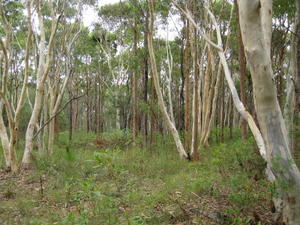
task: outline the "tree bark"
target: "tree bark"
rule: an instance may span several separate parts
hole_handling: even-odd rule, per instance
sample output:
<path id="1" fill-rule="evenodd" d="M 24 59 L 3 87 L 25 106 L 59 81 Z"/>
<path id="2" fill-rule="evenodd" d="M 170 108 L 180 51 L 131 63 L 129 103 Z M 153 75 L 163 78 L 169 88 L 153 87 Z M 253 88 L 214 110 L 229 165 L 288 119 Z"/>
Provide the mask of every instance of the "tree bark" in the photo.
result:
<path id="1" fill-rule="evenodd" d="M 176 144 L 177 149 L 181 157 L 188 158 L 188 156 L 183 146 L 175 126 L 172 122 L 168 114 L 166 107 L 164 103 L 162 94 L 161 89 L 159 83 L 159 77 L 158 77 L 156 61 L 154 53 L 153 42 L 153 36 L 154 14 L 154 1 L 156 0 L 149 0 L 149 25 L 148 40 L 148 44 L 150 60 L 151 70 L 156 93 L 157 94 L 158 102 L 160 110 L 169 129 L 171 133 Z"/>
<path id="2" fill-rule="evenodd" d="M 27 127 L 25 138 L 25 148 L 23 156 L 22 163 L 23 168 L 29 168 L 32 163 L 32 156 L 31 156 L 33 148 L 33 140 L 35 127 L 38 120 L 39 116 L 42 106 L 42 101 L 44 93 L 45 86 L 45 82 L 49 72 L 52 59 L 54 43 L 54 39 L 55 37 L 60 16 L 56 18 L 53 17 L 51 28 L 51 32 L 48 45 L 46 48 L 46 40 L 43 17 L 41 13 L 41 8 L 38 1 L 37 12 L 38 12 L 39 26 L 41 34 L 41 39 L 39 45 L 39 64 L 37 74 L 37 84 L 35 94 L 35 100 L 33 109 L 31 117 Z"/>
<path id="3" fill-rule="evenodd" d="M 187 150 L 190 146 L 191 139 L 190 124 L 190 106 L 191 108 L 190 99 L 190 68 L 191 50 L 190 41 L 191 31 L 191 27 L 188 20 L 185 22 L 186 25 L 184 29 L 185 35 L 185 42 L 183 56 L 183 62 L 184 82 L 185 80 L 184 87 L 185 87 L 184 92 L 185 105 L 184 110 L 184 146 Z"/>
<path id="4" fill-rule="evenodd" d="M 295 1 L 296 9 L 295 28 L 295 38 L 294 42 L 295 48 L 294 46 L 295 56 L 295 100 L 295 111 L 297 114 L 298 120 L 300 120 L 300 76 L 300 3 L 299 1 Z"/>
<path id="5" fill-rule="evenodd" d="M 272 18 L 272 11 L 268 8 L 272 1 L 270 0 L 257 0 L 245 1 L 239 0 L 239 12 L 242 35 L 247 61 L 249 65 L 253 82 L 254 99 L 258 120 L 266 147 L 268 165 L 271 169 L 278 183 L 278 189 L 283 201 L 283 219 L 286 224 L 291 225 L 300 224 L 300 173 L 291 156 L 285 124 L 277 98 L 276 88 L 273 79 L 273 73 L 271 65 L 270 52 L 270 24 L 269 22 Z M 286 185 L 281 185 L 283 183 Z"/>
<path id="6" fill-rule="evenodd" d="M 138 37 L 137 30 L 137 23 L 136 18 L 134 18 L 133 27 L 132 26 L 133 34 L 133 56 L 135 60 L 134 61 L 135 63 L 132 74 L 131 87 L 132 107 L 132 132 L 134 144 L 135 144 L 137 138 L 138 132 L 138 124 L 137 105 L 137 63 L 138 65 L 137 59 L 138 61 L 137 52 Z"/>
<path id="7" fill-rule="evenodd" d="M 236 11 L 236 15 L 238 22 L 238 35 L 239 55 L 239 60 L 240 80 L 240 92 L 241 100 L 247 109 L 247 97 L 246 93 L 247 85 L 246 80 L 247 76 L 246 73 L 246 60 L 244 50 L 244 46 L 242 40 L 242 36 L 239 24 L 239 16 L 238 9 L 237 0 L 235 0 L 234 3 L 235 3 Z M 247 137 L 247 121 L 246 121 L 243 119 L 242 118 L 241 125 L 241 134 L 243 139 L 246 139 Z"/>

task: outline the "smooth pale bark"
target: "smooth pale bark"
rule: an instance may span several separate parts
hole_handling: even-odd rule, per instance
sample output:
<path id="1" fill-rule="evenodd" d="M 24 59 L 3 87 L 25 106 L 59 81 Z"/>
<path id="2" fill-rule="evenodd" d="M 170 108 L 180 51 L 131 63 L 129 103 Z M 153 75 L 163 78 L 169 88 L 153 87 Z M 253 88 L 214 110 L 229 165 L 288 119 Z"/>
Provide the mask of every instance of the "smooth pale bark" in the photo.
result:
<path id="1" fill-rule="evenodd" d="M 198 54 L 199 56 L 198 50 L 197 37 L 197 33 L 196 29 L 193 29 L 193 37 L 191 40 L 191 46 L 193 47 L 194 51 L 192 51 L 192 58 L 193 66 L 194 80 L 193 95 L 192 116 L 192 134 L 191 145 L 191 149 L 190 153 L 192 160 L 198 160 L 199 158 L 199 149 L 198 151 L 199 145 L 199 131 L 198 127 L 199 123 L 199 112 L 200 84 L 200 74 L 198 62 Z M 204 51 L 205 53 L 206 46 L 204 47 Z"/>
<path id="2" fill-rule="evenodd" d="M 50 96 L 49 109 L 49 116 L 50 118 L 55 117 L 58 111 L 69 80 L 71 75 L 73 72 L 71 68 L 71 61 L 70 56 L 72 53 L 73 47 L 81 32 L 81 27 L 75 34 L 65 48 L 66 55 L 65 56 L 66 60 L 65 65 L 65 75 L 66 75 L 63 81 L 62 85 L 59 85 L 60 81 L 60 74 L 61 70 L 59 64 L 55 73 L 55 80 L 51 83 L 50 79 L 49 82 L 49 92 Z M 47 149 L 51 154 L 53 152 L 53 148 L 55 136 L 55 119 L 54 119 L 49 122 L 48 128 L 49 126 L 48 139 L 48 145 Z"/>
<path id="3" fill-rule="evenodd" d="M 293 139 L 293 133 L 292 135 L 294 117 L 295 101 L 295 97 L 294 84 L 290 76 L 287 76 L 286 84 L 287 86 L 287 90 L 285 102 L 284 111 L 284 116 L 285 124 L 286 126 L 289 139 L 289 145 L 292 152 L 293 152 L 293 144 L 294 146 Z"/>
<path id="4" fill-rule="evenodd" d="M 15 128 L 14 123 L 13 113 L 12 108 L 13 110 L 13 105 L 9 103 L 7 95 L 7 79 L 9 71 L 11 60 L 10 56 L 8 52 L 10 48 L 9 39 L 10 33 L 6 34 L 7 39 L 5 43 L 1 38 L 0 41 L 0 46 L 3 53 L 2 57 L 4 58 L 4 67 L 2 71 L 2 86 L 0 94 L 0 98 L 1 102 L 0 103 L 1 110 L 0 111 L 0 136 L 4 154 L 4 157 L 6 162 L 7 170 L 11 170 L 15 173 L 18 169 L 18 166 L 16 156 L 15 149 L 12 148 L 11 141 L 15 136 L 10 136 L 13 138 L 10 138 L 7 132 L 11 135 L 15 135 L 14 128 Z M 3 106 L 5 106 L 8 123 L 8 128 L 6 128 L 3 117 Z M 3 12 L 0 13 L 3 17 Z M 2 10 L 2 5 L 0 8 Z"/>
<path id="5" fill-rule="evenodd" d="M 256 125 L 256 124 L 253 118 L 250 113 L 246 110 L 243 104 L 239 98 L 238 94 L 233 81 L 232 78 L 229 67 L 227 63 L 224 51 L 218 51 L 219 56 L 222 64 L 226 80 L 230 90 L 234 104 L 237 110 L 243 118 L 247 121 L 250 128 L 254 137 L 259 148 L 260 153 L 263 158 L 266 159 L 266 151 L 264 142 L 260 131 Z M 218 45 L 221 46 L 222 44 L 221 34 L 215 18 L 211 12 L 207 9 L 216 28 L 218 41 Z"/>
<path id="6" fill-rule="evenodd" d="M 272 30 L 272 8 L 273 0 L 260 0 L 260 5 L 259 5 L 261 13 L 261 19 L 260 19 L 262 26 L 262 30 L 264 34 L 263 36 L 264 38 L 264 42 L 266 46 L 266 50 L 269 58 L 271 57 L 271 48 Z"/>
<path id="7" fill-rule="evenodd" d="M 211 111 L 210 118 L 208 118 L 208 126 L 205 133 L 202 136 L 202 143 L 204 143 L 204 145 L 208 145 L 208 139 L 210 135 L 214 119 L 215 119 L 216 111 L 217 101 L 219 93 L 219 91 L 221 83 L 221 74 L 222 72 L 221 67 L 221 63 L 219 63 L 217 74 L 217 78 L 214 89 L 214 94 L 212 102 L 212 107 Z"/>
<path id="8" fill-rule="evenodd" d="M 294 135 L 292 132 L 296 127 L 296 131 L 299 123 L 299 115 L 297 115 L 300 112 L 300 1 L 295 1 L 296 8 L 295 21 L 293 31 L 295 35 L 291 37 L 292 44 L 291 53 L 291 57 L 289 65 L 287 71 L 288 74 L 286 78 L 286 96 L 284 110 L 284 118 L 289 138 L 289 144 L 291 151 L 294 156 L 297 148 L 297 144 L 294 140 Z M 295 119 L 295 113 L 296 115 Z"/>
<path id="9" fill-rule="evenodd" d="M 184 36 L 183 34 L 181 39 L 180 54 L 180 69 L 181 79 L 180 81 L 181 85 L 180 86 L 179 101 L 178 103 L 179 107 L 178 120 L 177 118 L 178 124 L 178 129 L 180 130 L 184 130 L 184 85 L 185 83 L 184 70 L 183 60 L 184 56 Z"/>
<path id="10" fill-rule="evenodd" d="M 203 142 L 206 132 L 208 128 L 209 117 L 211 110 L 211 102 L 213 93 L 212 93 L 214 85 L 215 77 L 216 77 L 215 70 L 215 64 L 214 57 L 212 53 L 211 46 L 208 46 L 207 50 L 208 58 L 206 70 L 204 75 L 203 88 L 204 94 L 203 92 L 202 110 L 202 114 L 201 119 L 202 117 L 201 130 L 201 138 L 200 143 L 205 146 L 208 147 L 208 143 Z"/>
<path id="11" fill-rule="evenodd" d="M 207 44 L 205 44 L 205 46 L 202 52 L 201 58 L 199 63 L 197 62 L 199 70 L 199 82 L 198 87 L 199 87 L 197 91 L 198 99 L 199 103 L 198 104 L 198 123 L 197 127 L 198 131 L 198 136 L 200 137 L 202 130 L 202 124 L 203 126 L 202 120 L 203 102 L 204 100 L 202 95 L 201 94 L 201 90 L 204 88 L 202 87 L 204 74 L 205 73 L 204 68 L 204 61 L 206 60 L 205 53 L 206 55 Z"/>
<path id="12" fill-rule="evenodd" d="M 4 153 L 4 157 L 7 170 L 8 169 L 12 168 L 11 167 L 10 151 L 9 146 L 9 139 L 8 137 L 6 128 L 4 123 L 2 114 L 3 112 L 3 104 L 1 100 L 0 105 L 0 135 L 2 147 Z"/>
<path id="13" fill-rule="evenodd" d="M 24 59 L 25 68 L 24 72 L 23 83 L 21 89 L 20 95 L 17 99 L 17 89 L 16 94 L 15 105 L 13 101 L 9 101 L 7 95 L 7 91 L 8 87 L 7 80 L 9 69 L 11 66 L 12 58 L 10 41 L 12 41 L 13 33 L 12 29 L 6 18 L 3 7 L 2 2 L 0 4 L 1 17 L 4 23 L 6 30 L 6 40 L 5 44 L 1 39 L 0 42 L 1 48 L 2 48 L 5 60 L 5 64 L 3 73 L 2 82 L 1 97 L 3 101 L 1 101 L 1 111 L 0 115 L 1 131 L 1 135 L 0 135 L 5 155 L 8 153 L 8 157 L 6 156 L 4 157 L 10 162 L 6 162 L 8 169 L 10 169 L 14 172 L 18 171 L 19 167 L 17 159 L 16 150 L 18 140 L 19 124 L 21 114 L 24 104 L 26 97 L 26 93 L 28 80 L 29 68 L 29 55 L 30 53 L 32 32 L 31 15 L 32 1 L 28 0 L 26 3 L 27 11 L 27 21 L 28 29 Z M 8 119 L 8 128 L 6 128 L 3 119 L 3 106 L 5 107 L 5 111 Z"/>
<path id="14" fill-rule="evenodd" d="M 272 16 L 272 12 L 263 7 L 265 2 L 272 4 L 271 0 L 260 1 L 256 0 L 247 1 L 239 0 L 239 12 L 242 35 L 247 61 L 249 65 L 253 82 L 254 100 L 256 110 L 259 123 L 266 147 L 268 165 L 271 169 L 278 183 L 277 187 L 283 201 L 283 219 L 286 224 L 291 225 L 296 225 L 300 224 L 300 173 L 292 158 L 288 142 L 287 132 L 277 98 L 276 88 L 272 78 L 274 76 L 271 65 L 271 60 L 269 55 L 270 47 L 268 42 L 270 34 L 268 31 L 270 24 L 264 20 L 269 21 Z M 283 183 L 285 185 L 279 185 Z"/>
<path id="15" fill-rule="evenodd" d="M 148 46 L 150 59 L 150 63 L 153 80 L 156 93 L 157 94 L 158 104 L 163 117 L 172 135 L 176 145 L 178 151 L 181 157 L 188 158 L 188 156 L 183 146 L 178 133 L 175 126 L 172 122 L 168 114 L 166 107 L 164 103 L 162 94 L 161 89 L 159 83 L 159 79 L 157 69 L 156 61 L 154 53 L 153 40 L 153 28 L 155 16 L 154 13 L 154 0 L 149 0 L 149 21 L 148 42 Z"/>
<path id="16" fill-rule="evenodd" d="M 212 102 L 212 106 L 211 115 L 209 119 L 208 128 L 205 134 L 202 135 L 204 136 L 203 143 L 208 143 L 208 139 L 211 133 L 213 123 L 215 119 L 216 113 L 217 102 L 219 95 L 219 91 L 221 84 L 222 78 L 221 80 L 222 67 L 221 60 L 218 65 L 217 75 L 217 78 L 214 90 L 214 96 Z M 231 29 L 229 29 L 229 32 L 228 32 L 224 51 L 226 52 L 227 48 L 228 48 L 231 31 Z M 230 17 L 229 24 L 231 24 L 231 22 L 233 14 L 234 7 L 232 7 Z"/>
<path id="17" fill-rule="evenodd" d="M 39 51 L 39 63 L 37 73 L 37 84 L 35 94 L 35 100 L 31 117 L 27 127 L 25 138 L 25 148 L 22 160 L 22 164 L 23 168 L 28 168 L 31 166 L 32 160 L 33 140 L 35 127 L 38 121 L 39 116 L 41 111 L 44 93 L 45 86 L 45 82 L 47 78 L 49 72 L 53 54 L 54 40 L 59 20 L 60 16 L 56 17 L 52 15 L 51 31 L 48 46 L 46 46 L 46 37 L 44 25 L 43 15 L 42 17 L 40 5 L 38 5 L 37 8 L 40 32 L 41 32 L 41 37 L 38 49 Z"/>
<path id="18" fill-rule="evenodd" d="M 296 153 L 295 152 L 294 134 L 292 132 L 294 128 L 294 123 L 295 103 L 295 86 L 293 81 L 295 80 L 296 70 L 295 66 L 296 56 L 296 44 L 297 43 L 293 42 L 291 50 L 291 58 L 288 67 L 286 71 L 287 72 L 286 81 L 286 95 L 284 109 L 283 115 L 285 122 L 286 127 L 289 140 L 289 144 L 292 154 Z M 297 39 L 296 38 L 295 36 L 292 40 L 293 40 Z M 295 122 L 296 122 L 297 125 L 297 119 Z"/>
<path id="19" fill-rule="evenodd" d="M 214 47 L 218 50 L 219 57 L 222 64 L 226 80 L 230 90 L 234 104 L 237 110 L 244 119 L 248 122 L 248 126 L 249 126 L 256 141 L 256 143 L 259 149 L 261 155 L 266 161 L 266 153 L 265 144 L 262 136 L 253 118 L 250 113 L 246 110 L 243 104 L 240 100 L 238 94 L 231 76 L 230 70 L 226 60 L 225 54 L 222 46 L 222 42 L 221 33 L 218 25 L 214 16 L 209 9 L 206 8 L 207 11 L 216 29 L 217 34 L 218 44 L 213 43 L 207 36 L 207 35 L 202 33 L 200 28 L 197 25 L 193 19 L 188 11 L 187 12 L 180 8 L 180 6 L 173 1 L 174 5 L 185 14 L 186 17 L 190 20 L 194 27 L 198 30 L 199 34 L 203 37 L 208 44 Z"/>
<path id="20" fill-rule="evenodd" d="M 295 30 L 294 49 L 295 53 L 294 54 L 295 66 L 294 64 L 295 72 L 295 112 L 299 114 L 300 112 L 300 2 L 297 0 L 295 2 L 296 7 L 295 26 Z M 299 120 L 300 120 L 300 116 L 298 115 L 297 115 Z"/>

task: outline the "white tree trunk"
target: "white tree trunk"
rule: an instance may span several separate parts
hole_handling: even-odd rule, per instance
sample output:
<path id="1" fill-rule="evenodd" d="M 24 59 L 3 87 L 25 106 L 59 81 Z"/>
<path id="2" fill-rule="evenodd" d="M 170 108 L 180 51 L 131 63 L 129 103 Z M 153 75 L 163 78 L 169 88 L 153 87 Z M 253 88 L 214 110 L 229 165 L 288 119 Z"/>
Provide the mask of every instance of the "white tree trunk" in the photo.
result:
<path id="1" fill-rule="evenodd" d="M 168 114 L 166 107 L 164 103 L 162 94 L 161 89 L 159 83 L 159 79 L 157 71 L 156 61 L 154 53 L 153 42 L 153 35 L 154 13 L 154 5 L 153 0 L 150 0 L 149 5 L 150 16 L 149 17 L 149 24 L 148 41 L 148 45 L 152 75 L 156 92 L 158 100 L 159 107 L 161 111 L 163 117 L 172 135 L 176 145 L 178 151 L 181 157 L 189 158 L 183 146 L 178 133 L 175 126 L 172 122 Z"/>
<path id="2" fill-rule="evenodd" d="M 174 5 L 181 10 L 184 14 L 191 22 L 194 27 L 198 30 L 200 35 L 204 38 L 207 43 L 215 48 L 218 52 L 223 68 L 225 76 L 226 79 L 231 92 L 233 101 L 235 106 L 237 110 L 241 115 L 247 122 L 252 132 L 255 139 L 261 155 L 266 161 L 266 151 L 264 141 L 260 132 L 260 131 L 256 125 L 254 120 L 250 113 L 246 110 L 243 104 L 240 100 L 236 89 L 233 81 L 231 75 L 228 64 L 227 63 L 224 51 L 222 46 L 222 42 L 220 29 L 218 25 L 214 16 L 208 8 L 206 9 L 216 29 L 217 33 L 218 44 L 213 43 L 207 36 L 207 35 L 202 32 L 197 25 L 191 16 L 189 12 L 184 11 L 178 4 L 173 1 Z"/>
<path id="3" fill-rule="evenodd" d="M 272 13 L 264 6 L 272 4 L 272 0 L 266 0 L 262 1 L 256 0 L 239 0 L 239 12 L 242 35 L 247 61 L 249 65 L 253 81 L 254 101 L 259 123 L 266 147 L 268 165 L 272 171 L 278 183 L 278 189 L 283 201 L 283 219 L 286 224 L 291 225 L 300 225 L 300 174 L 298 169 L 292 158 L 288 142 L 288 138 L 285 125 L 277 98 L 276 88 L 273 79 L 273 74 L 269 52 L 270 52 L 270 46 L 268 42 L 270 34 L 268 31 L 270 24 L 269 22 L 272 18 Z"/>
<path id="4" fill-rule="evenodd" d="M 32 160 L 31 154 L 33 147 L 33 139 L 35 127 L 37 122 L 38 122 L 38 118 L 42 107 L 42 102 L 44 90 L 44 83 L 42 84 L 38 84 L 35 95 L 35 101 L 34 106 L 30 120 L 27 129 L 25 137 L 25 148 L 23 157 L 22 161 L 22 165 L 24 168 L 28 168 L 31 166 Z"/>
<path id="5" fill-rule="evenodd" d="M 0 134 L 1 142 L 4 154 L 5 164 L 6 162 L 6 167 L 9 171 L 11 168 L 10 152 L 9 147 L 9 139 L 8 137 L 6 128 L 4 122 L 2 114 L 3 112 L 3 104 L 4 103 L 0 102 Z"/>
<path id="6" fill-rule="evenodd" d="M 47 78 L 49 71 L 52 59 L 53 49 L 54 40 L 59 20 L 60 16 L 56 18 L 53 15 L 51 28 L 51 32 L 48 45 L 46 48 L 46 41 L 44 25 L 43 17 L 42 17 L 40 5 L 38 5 L 37 8 L 39 22 L 39 26 L 41 34 L 41 38 L 39 46 L 39 53 L 40 55 L 39 60 L 39 64 L 37 74 L 37 85 L 35 95 L 35 100 L 33 109 L 31 117 L 27 127 L 25 138 L 25 147 L 23 156 L 22 163 L 23 168 L 27 168 L 31 166 L 32 160 L 31 156 L 33 148 L 33 141 L 35 127 L 38 122 L 38 120 L 41 110 L 45 87 L 45 82 Z M 52 14 L 54 14 L 53 10 Z"/>
<path id="7" fill-rule="evenodd" d="M 2 81 L 1 106 L 0 124 L 1 124 L 0 134 L 4 151 L 6 162 L 7 167 L 14 172 L 18 171 L 19 167 L 17 159 L 16 151 L 18 139 L 19 122 L 22 110 L 24 106 L 24 102 L 26 97 L 26 93 L 28 80 L 29 68 L 29 57 L 31 45 L 32 39 L 31 41 L 32 34 L 31 15 L 32 1 L 28 0 L 26 3 L 27 8 L 28 22 L 28 29 L 25 54 L 24 60 L 25 68 L 22 87 L 20 95 L 17 101 L 17 105 L 15 110 L 14 107 L 14 103 L 7 101 L 7 80 L 9 68 L 11 67 L 11 54 L 7 54 L 11 51 L 11 46 L 9 42 L 12 41 L 12 30 L 11 26 L 8 22 L 4 13 L 3 6 L 1 2 L 0 5 L 1 16 L 4 22 L 6 29 L 6 44 L 1 39 L 0 42 L 4 56 L 5 60 L 5 64 Z M 5 106 L 5 109 L 8 120 L 8 127 L 6 127 L 3 121 L 3 106 Z"/>

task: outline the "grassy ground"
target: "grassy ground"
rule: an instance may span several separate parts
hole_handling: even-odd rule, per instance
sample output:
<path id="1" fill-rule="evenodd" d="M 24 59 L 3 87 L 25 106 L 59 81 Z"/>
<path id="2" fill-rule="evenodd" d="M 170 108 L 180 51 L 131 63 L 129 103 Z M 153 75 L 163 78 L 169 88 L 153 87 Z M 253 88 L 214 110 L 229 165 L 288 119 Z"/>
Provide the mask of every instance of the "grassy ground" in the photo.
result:
<path id="1" fill-rule="evenodd" d="M 68 224 L 72 225 L 97 224 L 122 224 L 131 225 L 154 224 L 255 224 L 271 224 L 270 207 L 272 186 L 266 182 L 263 172 L 264 164 L 259 155 L 252 140 L 245 141 L 235 140 L 226 144 L 217 145 L 207 149 L 201 149 L 201 160 L 197 162 L 189 162 L 180 159 L 171 141 L 167 138 L 158 138 L 155 145 L 148 150 L 130 147 L 130 136 L 120 131 L 100 136 L 77 133 L 72 144 L 67 143 L 67 134 L 61 133 L 53 156 L 36 157 L 34 171 L 26 171 L 17 176 L 0 172 L 0 224 Z"/>

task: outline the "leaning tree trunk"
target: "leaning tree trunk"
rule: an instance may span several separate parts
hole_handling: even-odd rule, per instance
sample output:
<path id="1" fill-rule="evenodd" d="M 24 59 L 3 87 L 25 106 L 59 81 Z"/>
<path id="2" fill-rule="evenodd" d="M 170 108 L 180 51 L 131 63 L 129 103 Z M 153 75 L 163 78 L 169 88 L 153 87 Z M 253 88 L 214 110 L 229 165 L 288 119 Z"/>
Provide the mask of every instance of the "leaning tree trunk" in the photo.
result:
<path id="1" fill-rule="evenodd" d="M 181 157 L 189 158 L 183 146 L 178 133 L 175 126 L 172 122 L 168 114 L 166 107 L 164 103 L 162 94 L 161 89 L 159 83 L 159 79 L 158 75 L 156 62 L 154 53 L 153 40 L 153 36 L 154 14 L 154 0 L 150 0 L 149 3 L 149 22 L 148 41 L 148 45 L 150 60 L 151 71 L 152 73 L 154 85 L 158 100 L 158 104 L 163 117 L 172 135 L 176 145 L 178 151 Z"/>
<path id="2" fill-rule="evenodd" d="M 279 192 L 283 201 L 283 219 L 286 224 L 293 225 L 300 225 L 300 173 L 291 156 L 285 124 L 282 115 L 277 98 L 276 88 L 273 79 L 273 73 L 271 65 L 269 37 L 270 35 L 269 28 L 270 24 L 269 22 L 272 18 L 272 9 L 268 8 L 272 0 L 238 0 L 239 8 L 240 24 L 246 57 L 249 65 L 252 77 L 253 83 L 254 99 L 258 120 L 266 147 L 267 157 L 267 161 L 276 179 Z"/>

